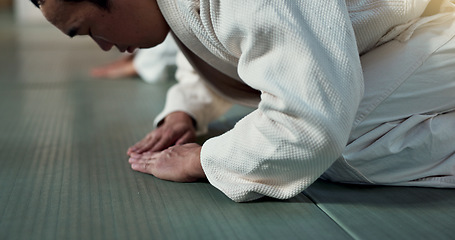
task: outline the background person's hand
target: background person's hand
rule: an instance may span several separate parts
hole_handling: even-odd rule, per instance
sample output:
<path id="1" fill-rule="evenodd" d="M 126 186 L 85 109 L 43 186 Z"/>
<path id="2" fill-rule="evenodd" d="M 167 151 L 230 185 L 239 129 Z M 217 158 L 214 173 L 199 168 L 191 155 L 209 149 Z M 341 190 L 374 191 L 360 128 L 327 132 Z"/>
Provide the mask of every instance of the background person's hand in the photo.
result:
<path id="1" fill-rule="evenodd" d="M 156 177 L 161 179 L 179 182 L 192 182 L 206 177 L 200 162 L 200 157 L 201 145 L 193 143 L 178 146 L 174 146 L 159 152 L 146 152 L 142 154 L 131 153 L 129 161 L 132 169 L 141 172 L 153 175 Z"/>
<path id="2" fill-rule="evenodd" d="M 141 154 L 145 152 L 154 152 L 161 151 L 171 146 L 176 145 L 181 145 L 187 143 L 194 142 L 196 137 L 196 131 L 193 122 L 192 118 L 187 114 L 183 112 L 175 112 L 170 114 L 165 118 L 163 123 L 156 129 L 151 132 L 143 139 L 128 149 L 127 154 L 131 156 L 132 153 Z"/>
<path id="3" fill-rule="evenodd" d="M 108 78 L 112 79 L 125 78 L 137 76 L 137 72 L 133 63 L 133 61 L 135 54 L 124 56 L 112 62 L 102 66 L 98 66 L 93 68 L 90 72 L 90 76 L 97 78 Z"/>

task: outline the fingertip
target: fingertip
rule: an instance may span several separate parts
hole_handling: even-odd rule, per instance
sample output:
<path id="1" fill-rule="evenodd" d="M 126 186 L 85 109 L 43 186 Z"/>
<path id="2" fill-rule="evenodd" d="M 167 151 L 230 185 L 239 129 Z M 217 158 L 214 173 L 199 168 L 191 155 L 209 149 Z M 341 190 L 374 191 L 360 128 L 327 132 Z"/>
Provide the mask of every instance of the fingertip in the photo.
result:
<path id="1" fill-rule="evenodd" d="M 141 168 L 140 164 L 136 163 L 132 163 L 134 164 L 131 164 L 131 168 L 136 171 L 142 172 L 141 169 Z"/>

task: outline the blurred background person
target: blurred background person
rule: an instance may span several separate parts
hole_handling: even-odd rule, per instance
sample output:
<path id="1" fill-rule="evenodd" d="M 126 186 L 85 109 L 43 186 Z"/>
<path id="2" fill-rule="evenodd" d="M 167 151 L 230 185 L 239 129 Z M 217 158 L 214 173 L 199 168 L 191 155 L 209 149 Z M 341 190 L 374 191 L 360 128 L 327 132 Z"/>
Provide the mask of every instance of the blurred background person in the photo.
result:
<path id="1" fill-rule="evenodd" d="M 175 59 L 177 52 L 177 47 L 172 37 L 168 35 L 165 41 L 161 44 L 153 48 L 147 49 L 138 49 L 135 53 L 126 55 L 108 64 L 96 67 L 91 70 L 90 75 L 96 78 L 108 78 L 113 79 L 135 77 L 139 77 L 144 81 L 148 83 L 152 83 L 164 81 L 171 78 L 176 69 Z"/>

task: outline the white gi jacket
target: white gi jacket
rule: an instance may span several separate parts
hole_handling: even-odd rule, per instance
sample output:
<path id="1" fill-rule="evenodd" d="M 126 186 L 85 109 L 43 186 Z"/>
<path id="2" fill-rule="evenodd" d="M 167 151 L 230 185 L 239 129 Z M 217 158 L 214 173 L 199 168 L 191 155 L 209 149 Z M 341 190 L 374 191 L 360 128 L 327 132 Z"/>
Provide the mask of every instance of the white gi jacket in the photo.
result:
<path id="1" fill-rule="evenodd" d="M 201 163 L 208 180 L 234 201 L 250 201 L 265 195 L 282 199 L 295 196 L 321 176 L 341 155 L 348 141 L 355 116 L 363 94 L 363 78 L 359 55 L 399 35 L 402 31 L 389 31 L 395 27 L 403 25 L 421 16 L 430 0 L 294 0 L 290 1 L 186 0 L 158 0 L 159 7 L 170 26 L 188 60 L 196 70 L 180 69 L 176 76 L 182 81 L 169 91 L 165 108 L 155 121 L 158 122 L 171 112 L 184 111 L 196 119 L 198 130 L 203 131 L 208 123 L 226 111 L 232 102 L 258 107 L 255 111 L 239 121 L 232 130 L 218 137 L 213 138 L 204 143 L 201 153 Z"/>

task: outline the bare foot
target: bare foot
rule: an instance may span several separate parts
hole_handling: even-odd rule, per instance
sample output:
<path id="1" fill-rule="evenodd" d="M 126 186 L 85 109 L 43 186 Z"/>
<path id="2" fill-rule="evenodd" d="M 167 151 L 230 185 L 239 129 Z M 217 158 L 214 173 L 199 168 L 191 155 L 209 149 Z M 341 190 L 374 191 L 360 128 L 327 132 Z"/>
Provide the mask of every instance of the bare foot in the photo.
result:
<path id="1" fill-rule="evenodd" d="M 111 78 L 111 79 L 131 77 L 137 76 L 137 73 L 134 67 L 133 62 L 134 56 L 133 54 L 121 58 L 114 61 L 106 65 L 101 66 L 93 68 L 90 73 L 91 76 L 97 78 Z"/>

